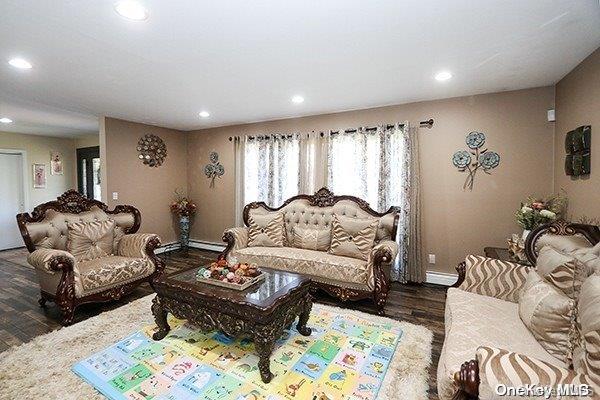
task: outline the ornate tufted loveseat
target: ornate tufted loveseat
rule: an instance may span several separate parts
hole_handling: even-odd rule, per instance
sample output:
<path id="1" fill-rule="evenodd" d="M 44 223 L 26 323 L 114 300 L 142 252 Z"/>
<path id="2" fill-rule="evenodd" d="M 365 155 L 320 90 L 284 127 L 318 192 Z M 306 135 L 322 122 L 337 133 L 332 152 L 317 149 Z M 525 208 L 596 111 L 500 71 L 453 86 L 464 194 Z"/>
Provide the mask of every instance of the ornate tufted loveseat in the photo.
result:
<path id="1" fill-rule="evenodd" d="M 501 396 L 504 387 L 523 388 L 529 386 L 558 389 L 568 384 L 580 389 L 584 386 L 594 394 L 582 391 L 579 396 L 561 398 L 600 399 L 600 279 L 600 229 L 596 226 L 559 222 L 543 226 L 531 232 L 525 244 L 527 257 L 533 267 L 479 256 L 469 256 L 457 268 L 459 281 L 447 291 L 445 322 L 445 338 L 438 365 L 437 382 L 439 399 L 463 399 L 546 398 L 542 396 Z M 565 359 L 550 351 L 548 344 L 557 337 L 549 327 L 535 333 L 523 323 L 523 314 L 530 325 L 532 320 L 527 318 L 531 297 L 522 294 L 532 288 L 537 291 L 535 313 L 543 309 L 542 299 L 548 298 L 554 305 L 557 292 L 561 296 L 559 289 L 545 290 L 530 281 L 530 274 L 539 274 L 544 262 L 537 264 L 538 254 L 551 252 L 575 259 L 576 275 L 562 274 L 560 280 L 574 289 L 578 278 L 583 282 L 574 297 L 573 308 L 567 312 L 558 307 L 551 313 L 542 312 L 535 317 L 540 321 L 560 321 L 565 318 L 572 330 L 568 345 L 573 359 Z M 556 392 L 549 398 L 556 399 Z"/>
<path id="2" fill-rule="evenodd" d="M 389 289 L 389 278 L 390 266 L 399 249 L 393 239 L 396 235 L 399 213 L 397 207 L 391 207 L 387 212 L 379 213 L 370 208 L 367 202 L 353 196 L 336 196 L 326 188 L 322 188 L 313 195 L 299 195 L 286 200 L 283 205 L 277 208 L 271 208 L 263 202 L 254 202 L 245 206 L 243 216 L 246 227 L 229 228 L 224 232 L 223 239 L 228 244 L 221 256 L 230 259 L 234 257 L 240 262 L 255 263 L 266 267 L 303 274 L 311 277 L 314 290 L 320 289 L 344 301 L 368 298 L 374 301 L 380 313 L 383 312 Z M 293 227 L 332 230 L 332 219 L 334 215 L 348 217 L 358 220 L 372 219 L 378 220 L 375 237 L 366 260 L 332 254 L 328 253 L 329 243 L 319 251 L 293 247 Z M 270 214 L 271 213 L 283 213 L 285 241 L 283 247 L 248 247 L 249 219 L 254 216 Z"/>
<path id="3" fill-rule="evenodd" d="M 120 205 L 110 212 L 104 203 L 88 199 L 71 189 L 53 201 L 36 206 L 31 214 L 25 213 L 17 215 L 17 222 L 26 246 L 29 251 L 28 262 L 35 268 L 41 288 L 41 298 L 38 303 L 43 307 L 47 301 L 54 301 L 62 311 L 62 323 L 66 325 L 72 323 L 76 306 L 86 303 L 117 300 L 134 290 L 136 286 L 145 281 L 150 282 L 164 270 L 164 264 L 153 252 L 160 244 L 160 238 L 155 234 L 137 234 L 141 221 L 140 213 L 134 206 Z M 114 220 L 114 234 L 111 254 L 102 257 L 77 261 L 75 256 L 67 251 L 68 224 L 84 222 L 100 222 Z M 94 229 L 94 224 L 86 224 L 90 229 Z"/>

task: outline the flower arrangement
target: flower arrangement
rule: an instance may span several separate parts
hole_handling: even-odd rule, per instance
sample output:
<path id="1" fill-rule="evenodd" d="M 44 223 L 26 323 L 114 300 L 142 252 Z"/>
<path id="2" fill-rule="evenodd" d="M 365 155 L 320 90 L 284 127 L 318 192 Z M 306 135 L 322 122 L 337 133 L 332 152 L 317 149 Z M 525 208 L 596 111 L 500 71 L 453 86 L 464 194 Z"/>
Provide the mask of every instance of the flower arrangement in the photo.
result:
<path id="1" fill-rule="evenodd" d="M 526 231 L 532 230 L 542 225 L 561 218 L 566 210 L 567 203 L 567 199 L 562 192 L 558 194 L 550 196 L 545 199 L 541 199 L 533 197 L 529 197 L 526 202 L 521 203 L 521 208 L 516 212 L 515 216 L 518 224 Z"/>
<path id="2" fill-rule="evenodd" d="M 197 206 L 189 199 L 182 194 L 179 190 L 175 190 L 175 194 L 176 200 L 170 206 L 171 212 L 179 216 L 189 216 L 195 214 Z"/>

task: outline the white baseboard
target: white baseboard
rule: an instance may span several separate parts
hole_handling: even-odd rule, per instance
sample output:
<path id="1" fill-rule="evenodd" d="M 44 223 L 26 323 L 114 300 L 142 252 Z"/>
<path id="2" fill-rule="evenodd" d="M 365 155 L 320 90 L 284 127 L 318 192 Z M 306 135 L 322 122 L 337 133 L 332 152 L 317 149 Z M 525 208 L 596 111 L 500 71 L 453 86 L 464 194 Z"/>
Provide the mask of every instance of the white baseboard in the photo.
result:
<path id="1" fill-rule="evenodd" d="M 426 282 L 429 283 L 447 286 L 452 286 L 457 282 L 458 276 L 457 274 L 453 274 L 437 272 L 426 272 Z"/>
<path id="2" fill-rule="evenodd" d="M 221 252 L 225 250 L 226 246 L 221 243 L 210 242 L 206 241 L 195 240 L 191 239 L 189 243 L 189 247 L 196 248 L 205 250 Z"/>
<path id="3" fill-rule="evenodd" d="M 163 244 L 154 251 L 155 254 L 160 254 L 169 251 L 175 250 L 180 248 L 180 244 L 177 242 L 169 242 L 171 243 L 167 243 Z"/>

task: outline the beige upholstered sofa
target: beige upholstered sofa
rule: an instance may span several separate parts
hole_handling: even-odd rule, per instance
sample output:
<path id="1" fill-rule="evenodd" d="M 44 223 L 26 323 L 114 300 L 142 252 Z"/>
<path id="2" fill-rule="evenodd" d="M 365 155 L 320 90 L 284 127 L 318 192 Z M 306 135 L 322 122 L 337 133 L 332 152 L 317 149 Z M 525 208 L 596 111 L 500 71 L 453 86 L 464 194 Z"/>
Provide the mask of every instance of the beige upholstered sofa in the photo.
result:
<path id="1" fill-rule="evenodd" d="M 17 221 L 26 246 L 30 253 L 28 261 L 36 270 L 41 289 L 40 305 L 44 306 L 46 301 L 53 301 L 60 307 L 65 325 L 73 321 L 75 307 L 85 303 L 116 300 L 131 292 L 136 286 L 145 281 L 150 281 L 164 270 L 164 263 L 154 255 L 154 249 L 160 245 L 160 239 L 155 234 L 137 234 L 141 220 L 140 212 L 132 206 L 117 206 L 112 212 L 101 202 L 84 198 L 77 191 L 66 191 L 56 200 L 37 206 L 31 214 L 24 213 L 17 215 Z"/>
<path id="2" fill-rule="evenodd" d="M 501 396 L 505 387 L 524 387 L 531 385 L 558 389 L 561 385 L 572 384 L 581 390 L 579 399 L 600 398 L 600 244 L 600 230 L 596 226 L 562 223 L 540 227 L 531 233 L 526 243 L 526 252 L 533 267 L 477 256 L 470 256 L 458 266 L 459 282 L 447 292 L 445 323 L 445 339 L 438 366 L 437 382 L 439 399 L 482 399 L 535 398 L 530 392 L 524 397 Z M 589 395 L 590 388 L 595 395 Z"/>
<path id="3" fill-rule="evenodd" d="M 222 239 L 229 244 L 221 256 L 241 262 L 255 263 L 261 266 L 294 272 L 310 276 L 315 289 L 319 288 L 343 300 L 368 298 L 373 300 L 382 313 L 389 288 L 390 263 L 395 259 L 398 248 L 393 239 L 396 234 L 398 219 L 398 210 L 393 208 L 382 214 L 371 209 L 365 201 L 352 196 L 336 196 L 324 187 L 313 195 L 299 195 L 288 199 L 280 208 L 272 208 L 261 202 L 250 203 L 244 207 L 244 220 L 246 227 L 229 228 L 225 232 Z M 262 243 L 259 236 L 270 234 L 267 226 L 260 227 L 257 221 L 277 217 L 283 221 L 273 223 L 283 228 L 282 240 L 278 242 Z M 348 225 L 374 224 L 373 231 L 365 228 L 354 235 L 334 231 L 335 221 L 343 221 Z M 366 249 L 365 253 L 352 252 L 358 247 Z M 257 224 L 254 231 L 257 241 L 252 240 L 254 222 Z M 336 242 L 336 237 L 343 239 Z M 277 232 L 270 235 L 279 236 Z"/>

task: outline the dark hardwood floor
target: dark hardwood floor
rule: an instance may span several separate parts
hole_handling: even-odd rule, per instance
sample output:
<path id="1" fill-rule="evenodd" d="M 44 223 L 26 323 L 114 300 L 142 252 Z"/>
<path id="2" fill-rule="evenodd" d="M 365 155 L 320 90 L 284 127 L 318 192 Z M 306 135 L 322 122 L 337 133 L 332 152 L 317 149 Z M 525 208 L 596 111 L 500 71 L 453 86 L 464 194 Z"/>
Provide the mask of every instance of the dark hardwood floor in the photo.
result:
<path id="1" fill-rule="evenodd" d="M 50 302 L 45 309 L 38 306 L 39 290 L 34 269 L 16 261 L 14 256 L 6 257 L 0 251 L 0 353 L 12 347 L 28 341 L 35 337 L 60 328 L 58 309 Z M 437 285 L 403 285 L 393 282 L 385 311 L 388 317 L 425 326 L 434 333 L 432 360 L 429 376 L 430 389 L 429 399 L 437 399 L 436 378 L 437 365 L 444 337 L 444 322 L 445 288 Z M 180 251 L 160 254 L 167 266 L 167 274 L 204 263 L 215 258 L 218 253 L 194 249 L 190 249 L 187 253 Z M 131 301 L 153 292 L 148 284 L 143 284 L 129 296 L 121 301 L 107 303 L 84 305 L 76 310 L 75 323 L 105 311 L 119 307 Z M 328 296 L 319 294 L 314 301 L 321 303 L 351 308 L 370 313 L 377 313 L 369 301 L 343 304 Z"/>

